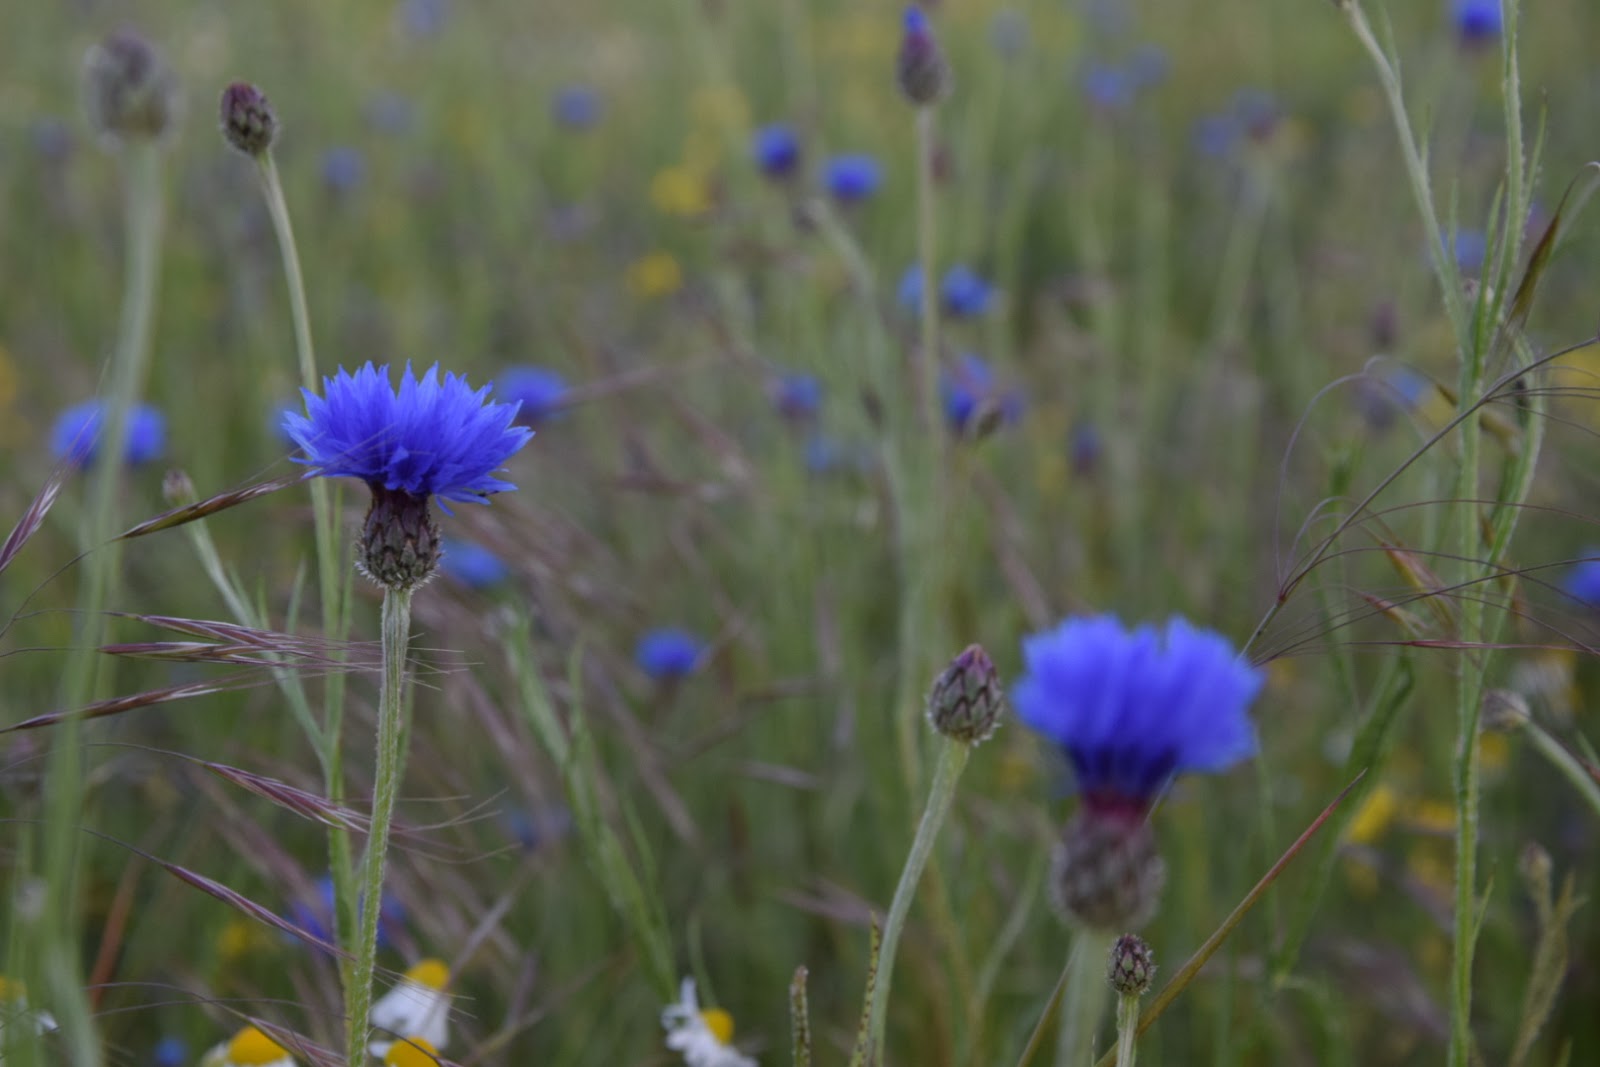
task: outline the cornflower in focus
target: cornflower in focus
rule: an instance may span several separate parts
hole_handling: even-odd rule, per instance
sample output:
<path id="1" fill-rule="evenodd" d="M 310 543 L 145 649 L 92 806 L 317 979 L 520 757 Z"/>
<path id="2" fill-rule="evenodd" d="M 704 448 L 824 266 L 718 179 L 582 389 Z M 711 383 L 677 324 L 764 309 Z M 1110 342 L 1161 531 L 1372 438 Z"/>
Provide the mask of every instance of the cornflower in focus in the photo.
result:
<path id="1" fill-rule="evenodd" d="M 1026 673 L 1012 688 L 1012 699 L 1022 721 L 1061 747 L 1074 769 L 1081 802 L 1056 847 L 1052 885 L 1058 907 L 1075 923 L 1098 930 L 1139 927 L 1153 916 L 1166 875 L 1147 821 L 1151 808 L 1176 775 L 1190 771 L 1219 772 L 1254 754 L 1258 743 L 1247 712 L 1266 675 L 1240 658 L 1226 638 L 1175 617 L 1159 628 L 1148 624 L 1129 630 L 1114 616 L 1069 619 L 1022 642 Z"/>
<path id="2" fill-rule="evenodd" d="M 757 1067 L 757 1061 L 739 1052 L 732 1044 L 734 1026 L 731 1014 L 721 1009 L 700 1009 L 693 978 L 684 978 L 680 990 L 680 1000 L 662 1010 L 661 1023 L 666 1032 L 665 1043 L 668 1049 L 682 1053 L 687 1067 Z"/>
<path id="3" fill-rule="evenodd" d="M 425 582 L 438 565 L 439 534 L 429 509 L 429 498 L 437 496 L 448 512 L 447 501 L 487 503 L 488 496 L 516 487 L 494 476 L 532 436 L 532 430 L 515 425 L 517 405 L 488 401 L 489 386 L 473 391 L 464 378 L 448 373 L 441 379 L 436 364 L 419 381 L 408 364 L 397 388 L 391 387 L 389 367 L 380 370 L 369 362 L 353 375 L 341 369 L 336 377 L 325 379 L 323 398 L 303 390 L 307 415 L 288 414 L 284 426 L 304 454 L 295 460 L 313 467 L 318 476 L 361 478 L 373 494 L 359 544 L 358 565 L 372 580 L 394 589 L 411 589 Z"/>
<path id="4" fill-rule="evenodd" d="M 97 461 L 100 451 L 100 437 L 105 419 L 105 406 L 100 400 L 91 400 L 64 410 L 56 419 L 51 432 L 51 451 L 55 458 L 80 466 L 90 465 Z M 164 452 L 166 440 L 166 421 L 158 409 L 146 404 L 138 404 L 128 411 L 125 427 L 122 461 L 131 465 L 140 465 L 160 459 Z"/>
<path id="5" fill-rule="evenodd" d="M 448 1044 L 448 1019 L 450 998 L 444 991 L 450 980 L 450 970 L 441 960 L 430 958 L 421 961 L 407 970 L 399 982 L 371 1006 L 370 1022 L 377 1035 L 368 1045 L 372 1055 L 385 1058 L 395 1045 L 405 1043 L 401 1039 L 426 1042 L 436 1052 Z"/>
<path id="6" fill-rule="evenodd" d="M 687 677 L 695 671 L 705 650 L 705 644 L 698 638 L 684 629 L 671 627 L 652 630 L 641 637 L 635 648 L 635 662 L 646 675 L 657 680 L 673 680 Z"/>

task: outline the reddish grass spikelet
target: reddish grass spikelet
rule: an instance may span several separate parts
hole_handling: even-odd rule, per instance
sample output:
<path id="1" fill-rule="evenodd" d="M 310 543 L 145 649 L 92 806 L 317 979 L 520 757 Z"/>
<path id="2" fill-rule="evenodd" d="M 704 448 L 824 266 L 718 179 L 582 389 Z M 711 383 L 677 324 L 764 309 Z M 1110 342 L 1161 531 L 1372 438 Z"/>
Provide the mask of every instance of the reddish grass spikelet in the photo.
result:
<path id="1" fill-rule="evenodd" d="M 344 950 L 319 938 L 240 893 L 204 875 L 173 863 L 142 853 L 178 879 L 211 896 L 249 917 L 342 958 L 350 958 Z"/>
<path id="2" fill-rule="evenodd" d="M 224 681 L 181 684 L 93 702 L 76 709 L 46 713 L 0 728 L 0 734 L 4 734 L 53 726 L 70 719 L 86 720 L 114 716 L 143 707 L 165 704 L 195 697 L 210 695 L 242 687 Z"/>
<path id="3" fill-rule="evenodd" d="M 363 833 L 367 831 L 368 821 L 365 816 L 321 796 L 288 784 L 280 780 L 250 772 L 230 765 L 189 757 L 185 757 L 223 780 L 264 798 L 306 819 L 334 828 Z"/>
<path id="4" fill-rule="evenodd" d="M 64 465 L 54 471 L 20 518 L 17 524 L 0 547 L 0 573 L 6 569 L 27 542 L 38 530 L 59 496 L 70 468 Z"/>
<path id="5" fill-rule="evenodd" d="M 309 475 L 297 473 L 218 494 L 204 500 L 170 509 L 123 532 L 113 540 L 121 541 L 133 539 L 180 526 L 270 494 L 305 480 Z"/>

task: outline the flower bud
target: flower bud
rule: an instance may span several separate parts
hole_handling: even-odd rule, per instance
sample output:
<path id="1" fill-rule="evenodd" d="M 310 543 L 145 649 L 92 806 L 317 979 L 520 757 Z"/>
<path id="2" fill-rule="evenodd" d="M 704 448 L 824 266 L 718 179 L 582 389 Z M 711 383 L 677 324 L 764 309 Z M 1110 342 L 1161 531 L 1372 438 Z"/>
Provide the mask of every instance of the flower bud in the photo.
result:
<path id="1" fill-rule="evenodd" d="M 933 35 L 925 13 L 921 8 L 912 5 L 905 13 L 903 35 L 897 61 L 897 81 L 902 92 L 910 102 L 918 106 L 932 105 L 949 92 L 951 80 L 950 70 L 943 53 Z"/>
<path id="2" fill-rule="evenodd" d="M 1165 865 L 1157 852 L 1155 838 L 1142 812 L 1106 809 L 1081 808 L 1064 829 L 1052 859 L 1051 886 L 1053 901 L 1065 919 L 1076 925 L 1099 931 L 1142 927 L 1154 916 L 1165 881 Z"/>
<path id="3" fill-rule="evenodd" d="M 185 470 L 178 468 L 171 468 L 164 475 L 162 489 L 164 499 L 171 507 L 183 507 L 195 503 L 199 498 L 191 478 Z"/>
<path id="4" fill-rule="evenodd" d="M 1005 700 L 998 674 L 990 657 L 980 645 L 969 646 L 953 660 L 936 679 L 925 706 L 929 720 L 937 731 L 949 738 L 970 745 L 975 745 L 988 738 L 997 726 Z"/>
<path id="5" fill-rule="evenodd" d="M 441 555 L 439 530 L 431 514 L 427 498 L 373 484 L 372 499 L 358 544 L 357 564 L 362 573 L 379 584 L 398 591 L 412 590 L 424 584 L 436 570 Z"/>
<path id="6" fill-rule="evenodd" d="M 159 139 L 172 127 L 178 106 L 177 86 L 172 73 L 154 47 L 141 35 L 130 29 L 121 29 L 87 52 L 84 69 L 85 104 L 90 124 L 102 138 L 113 144 L 140 139 Z"/>
<path id="7" fill-rule="evenodd" d="M 236 81 L 224 90 L 220 103 L 220 118 L 222 133 L 229 144 L 240 152 L 253 157 L 261 156 L 271 148 L 278 126 L 275 112 L 267 97 L 255 85 Z"/>
<path id="8" fill-rule="evenodd" d="M 1125 934 L 1118 938 L 1111 948 L 1108 959 L 1107 978 L 1112 987 L 1122 996 L 1140 996 L 1150 988 L 1156 970 L 1152 951 L 1147 943 L 1137 935 Z"/>

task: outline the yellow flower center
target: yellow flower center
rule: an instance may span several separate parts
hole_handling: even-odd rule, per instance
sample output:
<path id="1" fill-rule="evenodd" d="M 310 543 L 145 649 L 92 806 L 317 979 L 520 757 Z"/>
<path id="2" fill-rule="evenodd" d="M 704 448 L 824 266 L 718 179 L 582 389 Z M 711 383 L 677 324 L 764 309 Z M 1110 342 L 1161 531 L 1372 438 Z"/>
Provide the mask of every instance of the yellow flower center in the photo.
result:
<path id="1" fill-rule="evenodd" d="M 437 1067 L 437 1050 L 427 1039 L 414 1036 L 402 1041 L 396 1041 L 390 1048 L 384 1059 L 384 1064 L 390 1067 Z"/>
<path id="2" fill-rule="evenodd" d="M 720 1044 L 727 1045 L 731 1043 L 734 1031 L 734 1022 L 732 1017 L 727 1011 L 720 1009 L 708 1009 L 701 1012 L 701 1019 Z"/>
<path id="3" fill-rule="evenodd" d="M 288 1057 L 290 1053 L 255 1026 L 246 1026 L 229 1042 L 226 1061 L 238 1067 L 253 1067 L 275 1063 Z"/>
<path id="4" fill-rule="evenodd" d="M 450 973 L 448 967 L 443 961 L 435 958 L 427 958 L 417 963 L 404 973 L 407 980 L 434 990 L 442 989 L 449 983 Z"/>
<path id="5" fill-rule="evenodd" d="M 0 975 L 0 1002 L 19 1001 L 25 999 L 26 991 L 24 983 Z"/>

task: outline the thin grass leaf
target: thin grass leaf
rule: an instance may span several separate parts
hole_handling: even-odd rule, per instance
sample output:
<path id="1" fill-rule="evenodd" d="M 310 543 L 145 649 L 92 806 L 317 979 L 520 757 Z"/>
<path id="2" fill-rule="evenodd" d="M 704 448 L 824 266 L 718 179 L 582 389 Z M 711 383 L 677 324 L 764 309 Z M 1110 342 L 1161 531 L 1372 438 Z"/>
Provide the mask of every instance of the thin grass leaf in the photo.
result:
<path id="1" fill-rule="evenodd" d="M 0 548 L 0 573 L 5 570 L 32 536 L 37 532 L 59 496 L 71 468 L 64 465 L 54 470 L 39 492 L 34 498 Z"/>
<path id="2" fill-rule="evenodd" d="M 117 715 L 144 707 L 166 704 L 181 700 L 249 687 L 260 682 L 237 685 L 221 682 L 198 682 L 172 686 L 94 702 L 77 709 L 44 714 L 1 728 L 0 734 L 50 727 L 71 719 L 87 720 Z"/>

